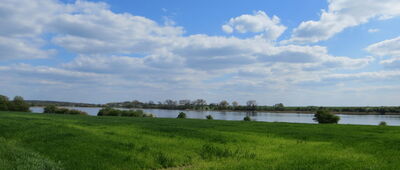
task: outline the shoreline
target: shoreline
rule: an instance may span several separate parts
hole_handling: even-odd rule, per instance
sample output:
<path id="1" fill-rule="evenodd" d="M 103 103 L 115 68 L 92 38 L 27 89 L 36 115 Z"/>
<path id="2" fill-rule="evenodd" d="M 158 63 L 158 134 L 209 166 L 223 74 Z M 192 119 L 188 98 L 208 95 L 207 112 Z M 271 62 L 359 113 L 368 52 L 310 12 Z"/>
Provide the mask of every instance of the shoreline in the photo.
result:
<path id="1" fill-rule="evenodd" d="M 114 108 L 125 109 L 148 109 L 167 110 L 187 111 L 193 111 L 206 112 L 210 111 L 211 112 L 248 112 L 267 113 L 281 113 L 300 114 L 314 114 L 314 112 L 310 111 L 261 111 L 241 110 L 205 110 L 185 109 L 173 109 L 153 108 L 130 108 L 116 107 Z M 345 115 L 400 115 L 400 113 L 394 113 L 390 112 L 383 114 L 381 114 L 377 112 L 338 112 L 332 111 L 330 112 L 334 114 Z M 79 107 L 81 106 L 58 106 L 61 107 L 70 107 L 74 108 Z M 81 107 L 84 108 L 105 108 L 103 107 Z M 30 106 L 33 107 L 46 107 L 44 106 Z"/>
<path id="2" fill-rule="evenodd" d="M 126 108 L 118 107 L 116 108 L 125 109 L 149 109 L 164 110 L 168 110 L 187 111 L 191 111 L 208 112 L 206 111 L 215 112 L 248 112 L 267 113 L 281 113 L 300 114 L 314 114 L 314 112 L 310 111 L 259 111 L 241 110 L 204 110 L 186 109 L 171 109 L 153 108 Z M 400 113 L 393 113 L 389 112 L 384 114 L 381 114 L 377 112 L 336 112 L 332 111 L 330 112 L 334 114 L 345 115 L 400 115 Z"/>

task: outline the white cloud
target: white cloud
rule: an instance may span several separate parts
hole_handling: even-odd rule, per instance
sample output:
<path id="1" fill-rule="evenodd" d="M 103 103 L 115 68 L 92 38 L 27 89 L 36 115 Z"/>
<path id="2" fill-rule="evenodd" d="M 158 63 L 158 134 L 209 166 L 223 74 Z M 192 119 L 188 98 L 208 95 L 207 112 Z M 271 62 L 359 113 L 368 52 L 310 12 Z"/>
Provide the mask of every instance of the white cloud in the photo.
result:
<path id="1" fill-rule="evenodd" d="M 393 58 L 381 61 L 380 64 L 382 64 L 385 68 L 394 69 L 400 69 L 400 57 L 395 57 Z"/>
<path id="2" fill-rule="evenodd" d="M 368 29 L 368 32 L 371 33 L 375 33 L 380 31 L 380 29 Z"/>
<path id="3" fill-rule="evenodd" d="M 324 76 L 323 79 L 327 80 L 344 81 L 364 81 L 368 82 L 381 81 L 386 80 L 384 81 L 391 80 L 400 80 L 400 71 L 379 71 L 375 72 L 364 72 L 349 74 L 332 74 Z"/>
<path id="4" fill-rule="evenodd" d="M 146 56 L 141 62 L 158 67 L 169 68 L 177 65 L 200 70 L 207 68 L 212 70 L 217 69 L 229 69 L 259 62 L 272 63 L 276 62 L 299 63 L 313 63 L 332 62 L 335 57 L 328 54 L 326 47 L 314 46 L 275 46 L 259 36 L 248 39 L 242 39 L 234 37 L 224 37 L 200 35 L 183 36 L 184 30 L 180 26 L 160 25 L 153 21 L 144 17 L 136 16 L 126 13 L 115 13 L 110 10 L 107 4 L 82 1 L 77 1 L 72 4 L 60 4 L 55 1 L 49 1 L 50 6 L 56 6 L 59 12 L 49 12 L 46 22 L 41 24 L 36 34 L 47 32 L 53 33 L 52 42 L 79 55 L 84 55 L 87 59 L 92 56 L 112 56 L 124 54 L 135 56 Z M 259 11 L 251 15 L 244 15 L 231 19 L 226 26 L 240 32 L 260 32 L 266 35 L 271 34 L 268 38 L 276 39 L 287 28 L 280 24 L 279 18 L 274 15 L 271 19 L 265 12 Z M 28 52 L 21 51 L 21 55 L 29 53 L 38 56 L 45 56 L 49 52 L 35 48 L 26 48 Z M 338 64 L 331 64 L 331 67 L 342 67 L 345 63 L 335 62 Z"/>
<path id="5" fill-rule="evenodd" d="M 110 11 L 107 6 L 102 3 L 94 3 L 77 1 L 77 3 L 68 6 L 70 11 L 56 17 L 49 25 L 51 31 L 58 34 L 53 40 L 53 42 L 74 52 L 79 53 L 89 54 L 120 53 L 124 54 L 139 53 L 149 53 L 154 49 L 161 48 L 171 42 L 169 38 L 180 36 L 184 31 L 181 27 L 169 26 L 171 25 L 162 26 L 153 21 L 146 18 L 125 13 L 120 14 Z M 75 25 L 81 25 L 78 27 Z"/>
<path id="6" fill-rule="evenodd" d="M 0 36 L 17 37 L 34 37 L 44 32 L 46 28 L 45 24 L 52 20 L 53 16 L 58 13 L 63 11 L 62 7 L 63 6 L 52 0 L 43 0 L 39 1 L 27 0 L 17 0 L 19 1 L 11 0 L 3 0 L 0 4 Z"/>
<path id="7" fill-rule="evenodd" d="M 286 29 L 287 28 L 280 23 L 280 19 L 276 16 L 273 16 L 271 19 L 265 12 L 261 11 L 257 11 L 252 15 L 245 14 L 234 18 L 231 18 L 228 23 L 222 26 L 223 31 L 227 33 L 232 33 L 236 31 L 240 33 L 245 33 L 249 32 L 256 33 L 262 33 L 262 37 L 269 40 L 276 40 Z"/>
<path id="8" fill-rule="evenodd" d="M 39 40 L 37 40 L 18 38 L 12 38 L 4 37 L 0 36 L 0 60 L 22 59 L 33 59 L 46 58 L 55 53 L 55 51 L 53 50 L 41 50 L 39 46 L 35 44 L 39 44 L 43 43 Z"/>
<path id="9" fill-rule="evenodd" d="M 398 37 L 391 39 L 382 41 L 368 46 L 366 49 L 366 51 L 367 51 L 374 55 L 379 56 L 396 56 L 394 57 L 400 56 L 400 37 Z"/>
<path id="10" fill-rule="evenodd" d="M 389 69 L 400 69 L 400 37 L 396 37 L 396 38 L 386 40 L 373 44 L 369 45 L 365 50 L 374 55 L 383 58 L 387 58 L 379 62 L 386 68 Z"/>
<path id="11" fill-rule="evenodd" d="M 46 25 L 58 11 L 62 11 L 59 4 L 51 0 L 36 1 L 26 0 L 20 0 L 16 1 L 12 0 L 3 0 L 0 4 L 0 60 L 26 59 L 37 58 L 46 58 L 55 51 L 51 50 L 46 50 L 41 48 L 46 44 L 40 35 L 45 32 Z"/>
<path id="12" fill-rule="evenodd" d="M 139 96 L 147 96 L 157 99 L 164 97 L 176 96 L 217 97 L 241 94 L 251 97 L 258 91 L 262 91 L 266 94 L 284 90 L 296 89 L 298 83 L 320 81 L 326 75 L 330 75 L 337 70 L 352 70 L 364 67 L 374 60 L 370 57 L 356 59 L 344 56 L 333 56 L 326 47 L 314 45 L 279 45 L 270 42 L 279 37 L 286 29 L 276 16 L 270 17 L 260 10 L 252 15 L 242 15 L 232 19 L 222 28 L 225 32 L 230 33 L 237 32 L 241 33 L 250 32 L 257 35 L 250 38 L 239 38 L 235 36 L 211 36 L 203 34 L 193 35 L 185 35 L 183 28 L 170 23 L 163 25 L 147 18 L 127 13 L 115 13 L 104 3 L 77 1 L 72 4 L 65 4 L 58 1 L 43 1 L 48 4 L 41 4 L 42 1 L 21 1 L 27 3 L 33 3 L 39 12 L 31 11 L 33 16 L 37 14 L 46 20 L 38 20 L 28 24 L 27 29 L 15 30 L 0 28 L 0 58 L 37 58 L 48 57 L 53 52 L 42 47 L 49 44 L 58 46 L 69 51 L 76 57 L 67 62 L 44 66 L 38 66 L 23 64 L 13 64 L 6 66 L 0 66 L 0 80 L 11 83 L 0 85 L 6 91 L 13 90 L 13 85 L 19 89 L 28 89 L 26 82 L 37 83 L 31 86 L 41 90 L 54 89 L 47 94 L 54 94 L 61 88 L 79 89 L 79 95 L 83 94 L 92 95 L 97 91 L 103 91 L 116 98 L 108 100 L 122 100 L 117 95 L 129 98 Z M 18 19 L 22 22 L 14 25 L 18 28 L 24 28 L 20 24 L 29 19 L 28 14 L 23 13 L 25 6 L 20 4 L 9 8 L 13 16 L 25 16 Z M 15 18 L 8 18 L 0 12 L 3 22 L 18 20 Z M 43 40 L 43 36 L 51 37 Z M 25 8 L 34 8 L 29 5 Z"/>
<path id="13" fill-rule="evenodd" d="M 306 21 L 301 23 L 298 27 L 294 29 L 291 39 L 284 42 L 293 42 L 302 43 L 313 42 L 317 42 L 328 39 L 341 32 L 347 28 L 356 26 L 367 22 L 374 18 L 381 19 L 381 20 L 388 19 L 399 16 L 400 14 L 400 3 L 396 0 L 329 0 L 329 6 L 327 11 L 323 9 L 319 21 Z"/>

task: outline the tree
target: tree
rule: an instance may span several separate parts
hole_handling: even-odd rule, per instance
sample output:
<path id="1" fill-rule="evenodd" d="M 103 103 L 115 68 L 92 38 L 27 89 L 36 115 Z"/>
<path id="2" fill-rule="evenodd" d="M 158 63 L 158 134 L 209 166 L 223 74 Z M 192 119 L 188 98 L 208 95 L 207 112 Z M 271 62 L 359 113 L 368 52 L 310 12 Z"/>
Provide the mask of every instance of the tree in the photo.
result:
<path id="1" fill-rule="evenodd" d="M 283 111 L 284 109 L 284 105 L 281 103 L 277 103 L 279 104 L 276 104 L 272 107 L 274 107 L 274 110 L 279 111 Z"/>
<path id="2" fill-rule="evenodd" d="M 191 104 L 191 101 L 187 99 L 183 99 L 185 100 L 179 100 L 179 105 L 188 106 Z"/>
<path id="3" fill-rule="evenodd" d="M 142 107 L 143 103 L 137 100 L 134 100 L 130 103 L 132 103 L 133 107 L 139 108 Z"/>
<path id="4" fill-rule="evenodd" d="M 177 117 L 179 119 L 185 119 L 187 117 L 186 114 L 187 113 L 181 112 L 180 112 Z"/>
<path id="5" fill-rule="evenodd" d="M 233 108 L 234 107 L 240 106 L 239 105 L 237 101 L 233 101 L 232 104 Z"/>
<path id="6" fill-rule="evenodd" d="M 249 116 L 245 116 L 243 120 L 246 121 L 251 121 L 251 118 Z"/>
<path id="7" fill-rule="evenodd" d="M 9 110 L 16 111 L 27 112 L 31 111 L 29 109 L 29 104 L 24 101 L 23 97 L 19 96 L 15 96 L 13 101 L 12 102 L 12 108 Z"/>
<path id="8" fill-rule="evenodd" d="M 198 99 L 194 101 L 193 104 L 197 106 L 203 106 L 207 105 L 207 104 L 206 100 L 202 99 Z"/>
<path id="9" fill-rule="evenodd" d="M 152 105 L 150 106 L 155 105 L 155 102 L 151 100 L 148 102 L 148 105 Z"/>
<path id="10" fill-rule="evenodd" d="M 246 101 L 248 102 L 246 103 L 249 109 L 255 110 L 257 105 L 257 104 L 256 100 L 248 100 L 250 101 Z"/>
<path id="11" fill-rule="evenodd" d="M 204 106 L 208 104 L 207 103 L 204 99 L 198 99 L 194 101 L 193 102 L 192 104 L 194 105 L 194 109 L 205 109 Z"/>
<path id="12" fill-rule="evenodd" d="M 314 114 L 314 116 L 313 120 L 321 124 L 325 124 L 332 123 L 337 124 L 340 119 L 340 117 L 336 115 L 331 113 L 327 110 L 318 110 L 316 114 Z"/>
<path id="13" fill-rule="evenodd" d="M 222 109 L 226 109 L 229 105 L 229 103 L 225 100 L 224 100 L 219 103 L 219 107 Z"/>
<path id="14" fill-rule="evenodd" d="M 54 105 L 49 105 L 45 107 L 43 113 L 56 113 L 57 107 Z"/>
<path id="15" fill-rule="evenodd" d="M 0 111 L 5 111 L 9 110 L 9 100 L 7 96 L 0 95 Z"/>
<path id="16" fill-rule="evenodd" d="M 167 99 L 166 101 L 165 99 L 165 103 L 164 101 L 165 105 L 166 105 L 170 107 L 176 106 L 177 104 L 177 102 L 173 100 L 169 99 Z"/>

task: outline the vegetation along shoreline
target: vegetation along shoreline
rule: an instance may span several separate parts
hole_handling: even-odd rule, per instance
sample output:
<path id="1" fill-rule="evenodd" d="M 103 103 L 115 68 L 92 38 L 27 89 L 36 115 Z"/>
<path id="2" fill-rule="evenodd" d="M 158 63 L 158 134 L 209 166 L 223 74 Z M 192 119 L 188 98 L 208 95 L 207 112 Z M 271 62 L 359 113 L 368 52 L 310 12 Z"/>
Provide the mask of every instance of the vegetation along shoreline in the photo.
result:
<path id="1" fill-rule="evenodd" d="M 203 99 L 191 100 L 174 100 L 168 99 L 164 101 L 154 102 L 155 101 L 142 102 L 137 100 L 120 102 L 115 102 L 103 104 L 93 104 L 69 102 L 52 101 L 30 100 L 25 101 L 31 106 L 37 106 L 44 107 L 50 105 L 69 107 L 108 107 L 130 109 L 154 109 L 177 110 L 209 111 L 220 111 L 233 112 L 237 111 L 242 112 L 254 112 L 287 113 L 308 114 L 312 114 L 319 110 L 328 110 L 332 113 L 336 114 L 355 115 L 400 115 L 400 106 L 285 106 L 284 104 L 280 103 L 269 106 L 261 105 L 257 105 L 257 101 L 253 100 L 247 101 L 245 105 L 240 105 L 238 102 L 234 101 L 230 103 L 225 100 L 218 103 L 207 103 L 207 101 Z"/>

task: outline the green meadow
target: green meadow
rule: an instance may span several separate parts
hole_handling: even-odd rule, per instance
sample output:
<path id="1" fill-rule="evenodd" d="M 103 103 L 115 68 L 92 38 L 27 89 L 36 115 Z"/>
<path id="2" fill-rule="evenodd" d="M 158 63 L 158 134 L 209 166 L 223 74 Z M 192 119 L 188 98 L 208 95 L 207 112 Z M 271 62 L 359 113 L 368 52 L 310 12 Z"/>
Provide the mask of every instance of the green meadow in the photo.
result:
<path id="1" fill-rule="evenodd" d="M 400 127 L 382 126 L 363 126 L 353 125 L 277 123 L 211 120 L 180 119 L 120 117 L 41 114 L 8 112 L 0 112 L 0 169 L 27 169 L 31 170 L 58 169 L 76 170 L 81 169 L 190 169 L 338 169 L 398 169 L 400 165 Z"/>

